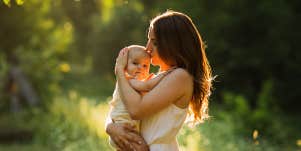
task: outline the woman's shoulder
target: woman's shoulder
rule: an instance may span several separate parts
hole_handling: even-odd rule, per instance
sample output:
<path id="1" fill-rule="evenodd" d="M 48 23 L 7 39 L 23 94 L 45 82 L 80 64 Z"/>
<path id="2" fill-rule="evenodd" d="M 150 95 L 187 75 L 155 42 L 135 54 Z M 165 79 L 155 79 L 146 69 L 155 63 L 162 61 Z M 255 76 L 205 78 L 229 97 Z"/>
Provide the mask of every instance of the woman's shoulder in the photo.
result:
<path id="1" fill-rule="evenodd" d="M 189 103 L 190 98 L 191 100 L 191 96 L 193 89 L 193 78 L 187 70 L 183 68 L 177 68 L 171 73 L 171 77 L 176 77 L 175 81 L 173 84 L 173 86 L 177 88 L 181 95 L 181 97 L 180 97 L 174 102 L 172 103 L 174 104 L 178 107 L 183 109 L 187 107 Z"/>
<path id="2" fill-rule="evenodd" d="M 178 81 L 178 83 L 182 83 L 182 84 L 186 83 L 190 83 L 191 80 L 192 82 L 192 77 L 189 73 L 188 71 L 183 68 L 176 68 L 167 75 L 168 79 L 174 79 L 174 81 Z"/>
<path id="3" fill-rule="evenodd" d="M 175 75 L 180 77 L 183 78 L 191 78 L 190 74 L 189 73 L 186 69 L 182 68 L 176 68 L 169 74 L 173 74 L 175 77 Z"/>

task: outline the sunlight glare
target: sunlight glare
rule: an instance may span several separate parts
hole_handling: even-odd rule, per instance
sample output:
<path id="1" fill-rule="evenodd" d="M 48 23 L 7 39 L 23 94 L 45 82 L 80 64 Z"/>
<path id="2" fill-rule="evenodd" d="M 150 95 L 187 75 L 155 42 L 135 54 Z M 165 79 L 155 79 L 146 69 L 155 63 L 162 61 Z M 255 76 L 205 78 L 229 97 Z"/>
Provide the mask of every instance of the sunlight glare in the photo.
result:
<path id="1" fill-rule="evenodd" d="M 259 133 L 258 130 L 255 129 L 253 132 L 253 139 L 256 140 L 258 136 Z"/>

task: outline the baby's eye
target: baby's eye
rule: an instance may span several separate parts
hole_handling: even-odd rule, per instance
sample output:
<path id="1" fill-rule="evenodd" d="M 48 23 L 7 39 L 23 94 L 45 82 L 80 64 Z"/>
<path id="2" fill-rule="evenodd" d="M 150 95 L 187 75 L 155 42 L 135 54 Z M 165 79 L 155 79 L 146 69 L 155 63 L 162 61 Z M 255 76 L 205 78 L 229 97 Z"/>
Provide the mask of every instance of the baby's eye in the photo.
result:
<path id="1" fill-rule="evenodd" d="M 144 69 L 145 68 L 149 67 L 147 65 L 143 65 Z"/>
<path id="2" fill-rule="evenodd" d="M 138 63 L 137 62 L 133 62 L 134 65 L 138 65 Z"/>

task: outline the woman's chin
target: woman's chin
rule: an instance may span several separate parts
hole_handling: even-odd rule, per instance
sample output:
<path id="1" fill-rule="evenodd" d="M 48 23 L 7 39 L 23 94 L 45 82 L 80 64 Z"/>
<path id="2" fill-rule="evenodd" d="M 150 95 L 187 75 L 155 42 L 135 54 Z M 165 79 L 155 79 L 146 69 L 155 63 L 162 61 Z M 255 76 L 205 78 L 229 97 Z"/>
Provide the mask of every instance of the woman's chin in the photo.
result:
<path id="1" fill-rule="evenodd" d="M 154 66 L 159 66 L 160 64 L 155 60 L 151 60 L 151 64 Z"/>

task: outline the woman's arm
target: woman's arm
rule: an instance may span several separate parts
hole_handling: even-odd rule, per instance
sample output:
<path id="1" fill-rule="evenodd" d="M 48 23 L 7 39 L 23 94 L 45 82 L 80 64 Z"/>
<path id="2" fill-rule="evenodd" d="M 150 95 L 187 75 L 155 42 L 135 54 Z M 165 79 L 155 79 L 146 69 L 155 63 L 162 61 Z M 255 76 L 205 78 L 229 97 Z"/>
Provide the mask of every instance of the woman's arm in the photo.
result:
<path id="1" fill-rule="evenodd" d="M 167 75 L 161 81 L 158 85 L 146 94 L 142 96 L 131 87 L 125 76 L 124 70 L 126 63 L 127 55 L 127 51 L 122 51 L 118 57 L 116 63 L 116 75 L 119 82 L 118 84 L 121 97 L 132 118 L 135 119 L 141 119 L 159 111 L 178 100 L 180 98 L 184 96 L 185 94 L 192 93 L 192 85 L 193 87 L 192 79 L 188 72 L 183 69 L 176 69 L 172 72 Z"/>

